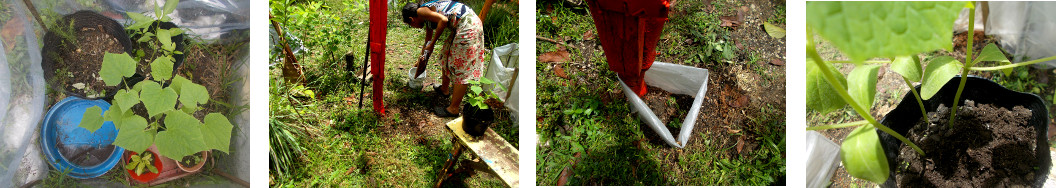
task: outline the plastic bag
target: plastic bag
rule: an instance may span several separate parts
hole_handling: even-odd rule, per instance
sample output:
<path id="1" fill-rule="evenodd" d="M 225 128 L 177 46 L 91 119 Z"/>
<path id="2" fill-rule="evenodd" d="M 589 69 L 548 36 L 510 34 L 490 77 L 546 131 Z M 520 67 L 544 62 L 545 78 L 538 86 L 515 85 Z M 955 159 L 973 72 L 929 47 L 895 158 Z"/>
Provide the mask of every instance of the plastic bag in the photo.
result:
<path id="1" fill-rule="evenodd" d="M 0 135 L 4 135 L 0 140 L 0 185 L 22 185 L 30 181 L 43 178 L 46 174 L 46 167 L 42 168 L 38 165 L 43 163 L 39 148 L 31 151 L 31 147 L 40 147 L 35 141 L 38 125 L 43 116 L 45 97 L 45 85 L 42 68 L 39 63 L 41 59 L 40 50 L 36 33 L 40 33 L 38 25 L 31 18 L 22 0 L 4 0 L 7 7 L 0 8 L 12 12 L 5 17 L 0 15 L 0 24 L 8 27 L 0 31 L 0 77 Z"/>
<path id="2" fill-rule="evenodd" d="M 682 148 L 687 144 L 699 114 L 705 94 L 707 90 L 708 71 L 707 69 L 661 62 L 654 62 L 651 68 L 645 72 L 645 81 L 647 85 L 651 85 L 675 94 L 680 94 L 689 95 L 694 97 L 693 103 L 684 119 L 677 143 L 666 126 L 632 90 L 620 79 L 621 86 L 625 95 L 632 104 L 632 112 L 636 112 L 643 121 L 671 146 Z"/>
<path id="3" fill-rule="evenodd" d="M 996 37 L 1000 42 L 1001 47 L 1013 55 L 1012 62 L 1022 62 L 1049 57 L 1056 55 L 1056 36 L 1050 33 L 1056 29 L 1056 2 L 989 2 L 989 16 L 986 26 L 985 33 Z M 1035 65 L 1049 68 L 1056 67 L 1056 61 L 1048 61 Z"/>
<path id="4" fill-rule="evenodd" d="M 839 155 L 840 149 L 839 145 L 833 142 L 826 137 L 815 131 L 807 131 L 806 141 L 807 165 L 807 187 L 811 188 L 820 187 L 827 187 L 830 183 L 830 179 L 841 162 Z"/>
<path id="5" fill-rule="evenodd" d="M 487 70 L 484 77 L 496 82 L 496 84 L 490 85 L 485 85 L 484 89 L 497 95 L 509 110 L 515 121 L 516 119 L 517 109 L 519 105 L 517 95 L 519 93 L 517 85 L 519 79 L 514 79 L 514 73 L 518 65 L 518 48 L 517 43 L 513 43 L 497 47 L 490 52 L 492 53 L 491 62 L 487 66 Z M 501 85 L 505 90 L 495 85 Z M 511 88 L 510 81 L 514 82 Z M 509 99 L 505 97 L 509 94 Z"/>

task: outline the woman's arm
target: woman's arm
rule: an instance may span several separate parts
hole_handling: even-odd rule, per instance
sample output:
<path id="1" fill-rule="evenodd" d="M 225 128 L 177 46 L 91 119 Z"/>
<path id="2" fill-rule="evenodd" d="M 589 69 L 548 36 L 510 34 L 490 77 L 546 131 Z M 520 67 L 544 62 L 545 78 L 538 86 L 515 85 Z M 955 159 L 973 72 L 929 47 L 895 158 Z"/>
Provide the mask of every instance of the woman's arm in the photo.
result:
<path id="1" fill-rule="evenodd" d="M 437 23 L 436 26 L 437 26 L 433 32 L 432 37 L 426 37 L 427 45 L 431 40 L 431 44 L 426 46 L 425 50 L 431 52 L 436 44 L 437 39 L 439 39 L 447 25 L 450 20 L 445 16 L 439 13 L 432 10 L 432 7 L 423 7 L 418 9 L 419 18 L 421 18 L 431 22 Z"/>

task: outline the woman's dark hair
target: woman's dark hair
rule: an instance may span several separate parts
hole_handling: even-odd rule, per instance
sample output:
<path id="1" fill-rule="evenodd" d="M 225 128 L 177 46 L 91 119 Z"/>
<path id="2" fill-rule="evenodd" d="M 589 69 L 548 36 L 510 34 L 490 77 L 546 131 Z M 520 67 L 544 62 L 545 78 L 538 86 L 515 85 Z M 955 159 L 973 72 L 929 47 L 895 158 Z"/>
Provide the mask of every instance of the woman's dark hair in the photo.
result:
<path id="1" fill-rule="evenodd" d="M 402 17 L 402 19 L 404 23 L 409 24 L 411 23 L 411 18 L 414 17 L 418 17 L 417 10 L 420 6 L 419 4 L 411 2 L 408 3 L 401 9 Z"/>

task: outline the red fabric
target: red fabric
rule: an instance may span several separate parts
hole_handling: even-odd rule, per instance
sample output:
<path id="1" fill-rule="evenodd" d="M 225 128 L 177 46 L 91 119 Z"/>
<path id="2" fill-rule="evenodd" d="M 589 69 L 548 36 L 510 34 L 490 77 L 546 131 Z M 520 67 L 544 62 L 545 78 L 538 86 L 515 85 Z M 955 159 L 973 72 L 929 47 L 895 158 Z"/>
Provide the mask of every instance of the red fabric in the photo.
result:
<path id="1" fill-rule="evenodd" d="M 668 16 L 669 4 L 667 0 L 587 0 L 593 19 L 609 65 L 609 69 L 616 72 L 623 81 L 639 96 L 643 96 L 646 92 L 646 86 L 643 78 L 644 72 L 650 68 L 656 56 L 655 49 L 665 22 Z"/>
<path id="2" fill-rule="evenodd" d="M 383 0 L 370 0 L 369 11 L 370 9 L 369 28 L 370 43 L 369 41 L 371 64 L 371 73 L 373 76 L 373 95 L 372 93 L 373 109 L 379 114 L 384 115 L 385 111 L 383 102 L 384 82 L 385 47 L 387 27 L 387 1 Z"/>

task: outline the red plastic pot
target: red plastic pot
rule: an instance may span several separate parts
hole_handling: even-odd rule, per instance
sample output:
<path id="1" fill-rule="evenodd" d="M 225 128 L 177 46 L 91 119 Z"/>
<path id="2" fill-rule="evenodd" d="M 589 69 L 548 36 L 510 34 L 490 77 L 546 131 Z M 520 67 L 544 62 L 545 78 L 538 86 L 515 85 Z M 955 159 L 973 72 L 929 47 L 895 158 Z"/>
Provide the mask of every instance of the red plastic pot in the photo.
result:
<path id="1" fill-rule="evenodd" d="M 656 56 L 655 50 L 664 24 L 668 19 L 668 14 L 670 7 L 668 0 L 588 0 L 587 2 L 598 33 L 599 38 L 606 55 L 610 70 L 617 72 L 618 76 L 639 96 L 644 96 L 646 89 L 643 77 L 645 71 L 649 69 Z"/>
<path id="2" fill-rule="evenodd" d="M 161 171 L 163 167 L 161 159 L 161 156 L 157 154 L 158 153 L 149 149 L 146 151 L 152 153 L 153 163 L 155 168 L 158 169 L 158 173 L 151 173 L 149 171 L 137 176 L 133 170 L 125 170 L 131 178 L 142 183 L 146 183 L 151 181 L 155 179 L 159 176 Z M 132 155 L 136 155 L 137 153 L 129 151 L 128 152 L 129 155 L 127 155 L 122 158 L 125 162 L 126 165 Z M 124 168 L 123 164 L 121 167 Z"/>

